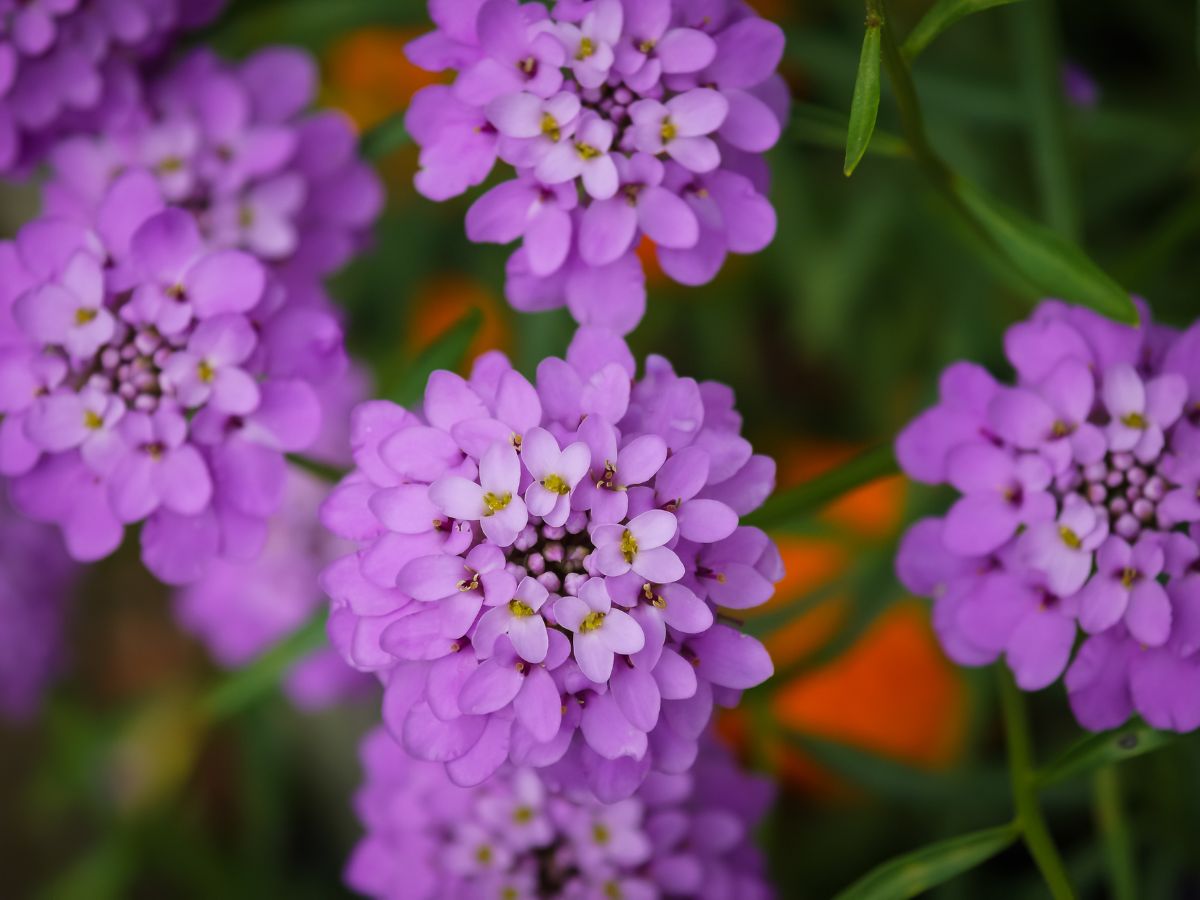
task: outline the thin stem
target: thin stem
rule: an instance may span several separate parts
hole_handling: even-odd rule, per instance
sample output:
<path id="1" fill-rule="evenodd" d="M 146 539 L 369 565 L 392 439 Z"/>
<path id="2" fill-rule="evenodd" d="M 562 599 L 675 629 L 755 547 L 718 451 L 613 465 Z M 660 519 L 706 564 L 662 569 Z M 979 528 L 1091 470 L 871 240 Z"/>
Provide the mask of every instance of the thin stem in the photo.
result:
<path id="1" fill-rule="evenodd" d="M 1065 102 L 1061 85 L 1059 43 L 1054 17 L 1054 0 L 1032 0 L 1018 5 L 1013 13 L 1015 25 L 1014 49 L 1022 82 L 1025 104 L 1029 112 L 1031 150 L 1045 218 L 1052 228 L 1072 240 L 1079 240 L 1080 224 L 1076 206 L 1065 130 Z"/>
<path id="2" fill-rule="evenodd" d="M 1032 743 L 1024 698 L 1007 669 L 1000 666 L 998 670 L 1000 681 L 1000 693 L 1006 730 L 1011 783 L 1016 814 L 1016 824 L 1020 828 L 1024 842 L 1038 867 L 1047 886 L 1055 900 L 1073 900 L 1074 894 L 1062 859 L 1054 843 L 1040 806 L 1037 794 Z"/>
<path id="3" fill-rule="evenodd" d="M 1097 771 L 1093 780 L 1094 812 L 1103 842 L 1113 900 L 1135 900 L 1138 894 L 1135 862 L 1131 835 L 1124 815 L 1119 772 L 1115 765 L 1109 765 Z"/>

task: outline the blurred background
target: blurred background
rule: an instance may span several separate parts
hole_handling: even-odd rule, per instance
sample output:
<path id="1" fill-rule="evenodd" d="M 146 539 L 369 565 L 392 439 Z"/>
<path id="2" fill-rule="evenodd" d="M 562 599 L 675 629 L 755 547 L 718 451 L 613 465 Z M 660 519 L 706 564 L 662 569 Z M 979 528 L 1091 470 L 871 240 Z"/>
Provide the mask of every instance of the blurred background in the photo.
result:
<path id="1" fill-rule="evenodd" d="M 174 602 L 127 551 L 79 575 L 65 615 L 56 677 L 38 712 L 0 724 L 0 897 L 332 897 L 344 894 L 339 873 L 358 834 L 349 802 L 359 778 L 356 744 L 377 715 L 377 697 L 309 713 L 254 680 L 279 678 L 270 658 L 243 678 L 224 672 L 176 622 Z M 733 384 L 751 441 L 778 459 L 781 488 L 800 484 L 863 450 L 887 443 L 904 422 L 933 399 L 942 366 L 969 357 L 1004 373 L 1001 333 L 1038 299 L 955 216 L 908 159 L 868 155 L 851 180 L 842 175 L 845 122 L 862 38 L 863 8 L 856 0 L 753 0 L 790 35 L 785 71 L 797 104 L 796 123 L 772 154 L 778 239 L 758 257 L 732 259 L 713 285 L 683 289 L 649 269 L 650 312 L 631 340 L 636 352 L 667 354 L 681 373 Z M 890 563 L 903 525 L 946 499 L 888 476 L 859 489 L 805 521 L 776 534 L 790 573 L 774 598 L 746 626 L 769 641 L 778 673 L 720 725 L 748 763 L 780 777 L 781 801 L 763 832 L 781 898 L 828 898 L 880 861 L 933 840 L 1007 821 L 1012 811 L 993 673 L 961 671 L 945 661 L 930 630 L 926 603 L 904 597 Z M 1028 0 L 966 18 L 937 40 L 914 65 L 932 142 L 953 167 L 1036 219 L 1045 215 L 1033 111 L 1050 96 L 1069 162 L 1054 188 L 1094 259 L 1174 325 L 1200 313 L 1200 120 L 1195 7 L 1180 0 L 1066 0 L 1053 5 L 1048 31 L 1026 9 L 1049 0 Z M 410 188 L 417 152 L 409 146 L 382 161 L 391 199 L 374 247 L 330 286 L 348 316 L 351 347 L 379 382 L 396 383 L 429 346 L 455 346 L 463 360 L 491 347 L 504 350 L 528 373 L 544 355 L 563 353 L 573 326 L 565 312 L 519 317 L 502 300 L 504 248 L 468 246 L 461 226 L 467 201 L 433 206 Z M 1104 789 L 1126 806 L 1122 824 L 1096 809 L 1091 777 L 1070 780 L 1043 795 L 1051 824 L 1083 897 L 1111 896 L 1108 862 L 1123 833 L 1132 842 L 1141 897 L 1200 898 L 1200 742 L 1185 740 L 1126 764 Z M 303 44 L 322 62 L 324 103 L 344 109 L 365 130 L 399 110 L 431 77 L 405 62 L 403 44 L 425 29 L 423 4 L 414 0 L 233 0 L 222 22 L 202 37 L 235 58 L 267 43 Z M 944 897 L 1037 897 L 1044 891 L 1024 850 L 1018 846 L 937 892 Z M 1037 756 L 1050 759 L 1080 737 L 1059 685 L 1032 698 Z M 13 188 L 0 199 L 0 220 L 9 235 L 36 206 L 36 191 Z M 927 0 L 893 0 L 902 31 L 929 7 Z M 886 89 L 879 129 L 899 133 Z"/>

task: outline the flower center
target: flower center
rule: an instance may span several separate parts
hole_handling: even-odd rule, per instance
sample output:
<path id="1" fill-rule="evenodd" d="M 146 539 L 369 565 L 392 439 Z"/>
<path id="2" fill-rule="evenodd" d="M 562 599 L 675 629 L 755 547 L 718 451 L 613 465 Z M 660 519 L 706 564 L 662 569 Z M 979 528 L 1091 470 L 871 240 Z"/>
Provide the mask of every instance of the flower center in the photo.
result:
<path id="1" fill-rule="evenodd" d="M 581 143 L 577 143 L 575 146 L 581 158 L 586 161 L 590 160 L 602 155 L 602 151 L 590 145 Z"/>
<path id="2" fill-rule="evenodd" d="M 1148 420 L 1140 413 L 1134 412 L 1121 416 L 1120 422 L 1127 427 L 1139 430 L 1145 430 L 1148 426 Z"/>
<path id="3" fill-rule="evenodd" d="M 98 414 L 91 410 L 86 410 L 84 416 L 84 421 L 85 427 L 91 430 L 99 430 L 103 425 L 103 420 Z"/>
<path id="4" fill-rule="evenodd" d="M 1059 525 L 1059 534 L 1064 543 L 1072 550 L 1079 550 L 1082 546 L 1082 541 L 1076 532 L 1064 525 Z"/>
<path id="5" fill-rule="evenodd" d="M 661 127 L 660 134 L 663 143 L 668 143 L 677 137 L 677 127 L 669 118 L 664 120 Z"/>
<path id="6" fill-rule="evenodd" d="M 512 495 L 509 491 L 499 495 L 491 492 L 486 492 L 483 497 L 484 504 L 488 511 L 486 515 L 492 515 L 507 508 L 512 499 Z"/>
<path id="7" fill-rule="evenodd" d="M 569 483 L 560 476 L 556 474 L 550 474 L 542 481 L 542 485 L 546 490 L 559 495 L 564 496 L 569 494 L 571 490 Z"/>
<path id="8" fill-rule="evenodd" d="M 644 54 L 649 54 L 655 47 L 657 43 L 653 40 L 648 39 L 639 42 L 637 46 L 639 51 Z"/>
<path id="9" fill-rule="evenodd" d="M 142 449 L 153 461 L 161 461 L 165 452 L 165 446 L 160 442 L 151 442 L 144 445 Z"/>
<path id="10" fill-rule="evenodd" d="M 78 308 L 75 312 L 74 320 L 77 326 L 83 326 L 88 324 L 96 319 L 98 315 L 98 310 L 90 308 Z"/>
<path id="11" fill-rule="evenodd" d="M 527 806 L 518 806 L 513 813 L 513 818 L 516 823 L 521 824 L 525 824 L 529 822 L 533 819 L 533 810 Z"/>
<path id="12" fill-rule="evenodd" d="M 611 839 L 611 834 L 608 828 L 602 823 L 597 823 L 593 825 L 592 833 L 594 841 L 601 846 L 608 844 Z"/>
<path id="13" fill-rule="evenodd" d="M 464 579 L 457 582 L 456 587 L 461 592 L 469 592 L 478 589 L 480 584 L 480 576 L 478 572 L 471 572 L 472 576 L 470 580 Z"/>
<path id="14" fill-rule="evenodd" d="M 554 142 L 558 142 L 561 138 L 561 129 L 559 124 L 553 116 L 548 113 L 544 113 L 542 118 L 541 125 L 542 134 Z"/>
<path id="15" fill-rule="evenodd" d="M 475 855 L 478 862 L 483 865 L 489 865 L 493 858 L 493 852 L 490 846 L 485 844 L 478 847 Z"/>
<path id="16" fill-rule="evenodd" d="M 535 611 L 532 607 L 520 600 L 514 599 L 509 602 L 509 608 L 512 615 L 518 618 L 525 618 L 535 616 Z"/>
<path id="17" fill-rule="evenodd" d="M 522 60 L 518 63 L 518 67 L 526 76 L 531 76 L 537 71 L 537 60 L 531 56 Z"/>
<path id="18" fill-rule="evenodd" d="M 197 367 L 197 373 L 200 380 L 206 384 L 211 384 L 215 376 L 215 368 L 206 360 L 201 360 Z"/>
<path id="19" fill-rule="evenodd" d="M 631 564 L 638 552 L 638 542 L 636 537 L 629 529 L 625 529 L 622 535 L 620 543 L 620 550 L 626 562 Z"/>
<path id="20" fill-rule="evenodd" d="M 1075 430 L 1071 426 L 1061 420 L 1057 420 L 1054 424 L 1051 432 L 1053 437 L 1058 438 L 1063 438 L 1068 436 Z"/>
<path id="21" fill-rule="evenodd" d="M 602 625 L 606 615 L 605 613 L 592 611 L 586 616 L 580 626 L 580 633 L 588 633 L 599 629 Z"/>
<path id="22" fill-rule="evenodd" d="M 616 467 L 614 463 L 606 461 L 603 474 L 596 484 L 596 488 L 603 488 L 611 490 L 615 489 L 614 484 L 616 473 Z"/>
<path id="23" fill-rule="evenodd" d="M 1126 567 L 1122 572 L 1120 581 L 1123 587 L 1127 589 L 1131 588 L 1138 578 L 1139 574 L 1133 567 Z"/>
<path id="24" fill-rule="evenodd" d="M 588 37 L 583 37 L 580 42 L 579 48 L 576 55 L 576 60 L 581 61 L 588 59 L 595 54 L 596 50 L 595 43 Z"/>

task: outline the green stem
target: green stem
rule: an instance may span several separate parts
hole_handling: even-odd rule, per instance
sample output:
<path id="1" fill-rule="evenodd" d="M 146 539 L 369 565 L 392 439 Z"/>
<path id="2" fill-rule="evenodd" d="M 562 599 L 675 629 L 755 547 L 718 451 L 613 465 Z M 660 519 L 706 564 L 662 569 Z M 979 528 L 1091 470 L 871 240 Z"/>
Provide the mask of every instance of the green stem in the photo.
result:
<path id="1" fill-rule="evenodd" d="M 1093 780 L 1094 802 L 1094 812 L 1103 842 L 1113 900 L 1136 900 L 1138 893 L 1134 854 L 1130 832 L 1124 815 L 1118 767 L 1110 765 L 1097 771 Z"/>
<path id="2" fill-rule="evenodd" d="M 301 454 L 291 453 L 286 456 L 288 462 L 305 472 L 315 477 L 319 480 L 332 484 L 338 484 L 348 473 L 341 468 Z"/>
<path id="3" fill-rule="evenodd" d="M 1052 0 L 1034 0 L 1019 5 L 1014 9 L 1015 33 L 1014 48 L 1021 77 L 1026 107 L 1029 111 L 1031 150 L 1045 218 L 1051 227 L 1067 238 L 1078 241 L 1080 230 L 1067 148 L 1065 105 L 1061 83 L 1059 44 Z"/>
<path id="4" fill-rule="evenodd" d="M 997 670 L 1000 677 L 1000 693 L 1006 730 L 1011 783 L 1016 814 L 1016 824 L 1020 828 L 1023 839 L 1045 882 L 1055 900 L 1073 900 L 1074 893 L 1062 859 L 1054 843 L 1038 800 L 1032 743 L 1024 698 L 1007 669 L 1002 667 Z"/>
<path id="5" fill-rule="evenodd" d="M 360 140 L 360 152 L 364 159 L 377 162 L 410 143 L 412 139 L 405 127 L 406 110 L 401 110 L 393 114 L 364 133 Z"/>

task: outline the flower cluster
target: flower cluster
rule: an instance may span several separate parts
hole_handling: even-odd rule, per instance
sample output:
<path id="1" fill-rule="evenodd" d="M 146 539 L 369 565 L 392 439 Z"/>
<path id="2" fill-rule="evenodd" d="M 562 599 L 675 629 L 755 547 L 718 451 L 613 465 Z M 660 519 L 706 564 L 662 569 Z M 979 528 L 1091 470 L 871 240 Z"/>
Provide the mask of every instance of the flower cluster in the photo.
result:
<path id="1" fill-rule="evenodd" d="M 253 559 L 265 541 L 268 520 L 283 504 L 287 453 L 304 449 L 318 437 L 321 415 L 315 385 L 342 376 L 346 365 L 340 325 L 319 285 L 319 276 L 343 262 L 380 205 L 375 177 L 355 159 L 353 130 L 340 116 L 302 114 L 313 89 L 312 65 L 299 53 L 270 49 L 234 69 L 198 53 L 148 89 L 155 101 L 123 129 L 63 143 L 52 155 L 54 178 L 47 190 L 47 212 L 0 248 L 0 471 L 11 477 L 14 502 L 27 516 L 60 525 L 74 558 L 91 561 L 110 553 L 121 540 L 125 525 L 142 521 L 143 560 L 156 575 L 171 584 L 196 580 L 214 557 Z"/>
<path id="2" fill-rule="evenodd" d="M 567 305 L 578 321 L 628 332 L 640 321 L 645 305 L 644 273 L 634 252 L 643 236 L 654 243 L 662 269 L 676 281 L 694 286 L 715 277 L 728 253 L 757 253 L 774 238 L 775 214 L 765 195 L 767 175 L 761 154 L 777 143 L 787 111 L 788 91 L 775 71 L 784 50 L 783 31 L 755 14 L 742 0 L 577 0 L 546 5 L 505 0 L 440 3 L 429 3 L 438 29 L 409 45 L 413 62 L 433 71 L 458 70 L 453 84 L 428 87 L 414 97 L 407 116 L 407 127 L 421 148 L 417 189 L 435 201 L 455 196 L 485 181 L 499 158 L 517 175 L 483 194 L 467 214 L 467 235 L 475 242 L 523 243 L 508 265 L 508 297 L 515 307 L 527 311 Z"/>
<path id="3" fill-rule="evenodd" d="M 440 767 L 408 758 L 385 731 L 379 730 L 367 737 L 361 753 L 367 777 L 355 804 L 368 833 L 358 846 L 347 869 L 347 881 L 357 891 L 380 900 L 499 897 L 516 899 L 617 897 L 638 900 L 666 897 L 765 899 L 771 896 L 751 834 L 771 801 L 768 783 L 740 772 L 726 750 L 706 736 L 698 762 L 688 774 L 651 774 L 634 797 L 608 806 L 549 787 L 533 769 L 505 768 L 483 787 L 461 788 L 448 779 Z"/>
<path id="4" fill-rule="evenodd" d="M 23 519 L 0 500 L 0 717 L 22 718 L 36 711 L 44 688 L 59 664 L 64 620 L 68 598 L 77 568 L 66 555 L 52 529 Z"/>
<path id="5" fill-rule="evenodd" d="M 329 567 L 323 581 L 334 605 L 329 631 L 353 666 L 380 673 L 387 683 L 384 716 L 392 731 L 418 758 L 446 763 L 450 778 L 463 785 L 479 784 L 504 763 L 554 768 L 564 782 L 589 784 L 603 801 L 628 796 L 651 769 L 679 773 L 691 765 L 714 702 L 729 705 L 772 673 L 764 647 L 716 611 L 750 608 L 768 600 L 782 571 L 778 553 L 763 531 L 739 525 L 739 517 L 760 505 L 773 487 L 774 464 L 751 452 L 727 387 L 678 377 L 663 358 L 651 357 L 639 382 L 629 348 L 611 332 L 584 327 L 576 334 L 566 358 L 542 360 L 535 387 L 496 353 L 480 358 L 469 381 L 447 372 L 433 373 L 420 415 L 383 401 L 356 411 L 352 439 L 357 469 L 330 497 L 321 513 L 328 528 L 362 548 Z"/>
<path id="6" fill-rule="evenodd" d="M 905 538 L 896 564 L 900 577 L 914 593 L 936 597 L 935 624 L 948 653 L 961 664 L 982 665 L 1004 655 L 1020 686 L 1030 691 L 1048 686 L 1064 673 L 1075 715 L 1087 728 L 1102 729 L 1123 723 L 1135 710 L 1155 727 L 1187 731 L 1200 727 L 1200 442 L 1200 323 L 1182 334 L 1151 323 L 1145 309 L 1141 329 L 1118 325 L 1087 311 L 1050 300 L 1006 335 L 1006 352 L 1018 375 L 1015 386 L 1000 385 L 982 368 L 962 362 L 943 373 L 940 404 L 918 417 L 898 438 L 897 453 L 903 468 L 918 481 L 952 484 L 962 495 L 944 518 L 919 521 Z M 1069 668 L 1079 629 L 1087 636 Z"/>
<path id="7" fill-rule="evenodd" d="M 287 473 L 282 508 L 272 520 L 264 549 L 254 560 L 215 560 L 199 580 L 179 590 L 175 598 L 176 617 L 182 627 L 202 640 L 219 664 L 232 668 L 245 665 L 308 621 L 325 602 L 318 584 L 321 568 L 349 549 L 321 527 L 317 513 L 329 487 L 317 477 L 293 466 Z M 372 680 L 349 667 L 331 646 L 314 652 L 292 667 L 283 684 L 290 699 L 301 709 L 316 709 L 365 692 Z M 352 372 L 351 377 L 336 379 L 318 387 L 322 408 L 322 431 L 317 441 L 306 452 L 307 458 L 329 466 L 348 466 L 348 428 L 351 407 L 367 395 L 365 379 Z"/>
<path id="8" fill-rule="evenodd" d="M 217 0 L 0 0 L 0 173 L 12 173 L 38 161 L 55 140 L 68 133 L 90 130 L 124 115 L 139 102 L 141 88 L 140 65 L 158 55 L 174 34 L 211 21 L 223 3 Z"/>

